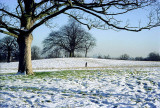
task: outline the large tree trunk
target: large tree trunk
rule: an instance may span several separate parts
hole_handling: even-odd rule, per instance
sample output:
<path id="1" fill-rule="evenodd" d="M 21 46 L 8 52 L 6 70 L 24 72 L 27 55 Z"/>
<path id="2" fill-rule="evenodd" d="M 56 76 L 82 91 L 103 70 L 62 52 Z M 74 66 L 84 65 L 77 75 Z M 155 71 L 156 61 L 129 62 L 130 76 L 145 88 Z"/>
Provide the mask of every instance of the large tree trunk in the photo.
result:
<path id="1" fill-rule="evenodd" d="M 19 55 L 19 63 L 18 72 L 21 73 L 26 73 L 28 75 L 32 75 L 33 73 L 32 69 L 31 54 L 31 45 L 33 38 L 32 34 L 27 34 L 29 35 L 19 36 L 19 39 L 18 37 L 17 41 L 19 45 L 19 52 L 20 50 Z"/>

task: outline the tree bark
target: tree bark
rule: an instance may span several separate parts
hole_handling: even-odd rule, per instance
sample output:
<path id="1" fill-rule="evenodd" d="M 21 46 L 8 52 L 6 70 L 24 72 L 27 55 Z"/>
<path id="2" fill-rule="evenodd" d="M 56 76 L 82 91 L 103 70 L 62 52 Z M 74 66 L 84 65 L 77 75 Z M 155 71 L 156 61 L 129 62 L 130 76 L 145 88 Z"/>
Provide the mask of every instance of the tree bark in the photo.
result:
<path id="1" fill-rule="evenodd" d="M 33 75 L 32 65 L 31 58 L 31 45 L 33 38 L 32 34 L 27 34 L 29 35 L 25 35 L 19 36 L 19 38 L 17 40 L 19 47 L 19 52 L 20 50 L 19 55 L 19 63 L 18 72 L 21 73 L 26 73 L 28 75 Z"/>

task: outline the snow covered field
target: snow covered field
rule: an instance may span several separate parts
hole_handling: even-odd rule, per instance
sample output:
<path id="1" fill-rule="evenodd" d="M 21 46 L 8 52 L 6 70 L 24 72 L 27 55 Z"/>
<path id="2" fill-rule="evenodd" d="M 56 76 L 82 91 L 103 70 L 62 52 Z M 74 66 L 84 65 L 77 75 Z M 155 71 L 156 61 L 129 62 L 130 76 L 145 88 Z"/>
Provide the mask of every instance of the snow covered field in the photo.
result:
<path id="1" fill-rule="evenodd" d="M 60 58 L 57 59 L 36 60 L 32 62 L 34 71 L 38 71 L 42 73 L 36 73 L 35 76 L 8 75 L 0 75 L 0 107 L 19 108 L 28 108 L 32 107 L 35 108 L 39 107 L 54 108 L 73 108 L 77 107 L 88 108 L 126 108 L 160 108 L 160 62 L 120 61 L 122 60 L 110 60 L 86 58 Z M 3 73 L 17 72 L 17 61 L 12 63 L 0 63 L 0 72 Z M 86 61 L 88 63 L 88 67 L 86 69 L 85 66 Z M 49 72 L 43 72 L 45 71 L 51 71 Z M 65 71 L 58 71 L 63 70 Z"/>
<path id="2" fill-rule="evenodd" d="M 136 69 L 148 71 L 152 70 L 156 71 L 160 71 L 160 62 L 156 62 L 142 61 L 132 61 L 114 60 L 101 59 L 91 58 L 57 58 L 55 59 L 50 59 L 36 60 L 32 61 L 33 69 L 34 72 L 54 71 L 61 70 L 75 70 L 79 69 L 84 70 L 89 69 L 87 70 L 100 69 L 122 69 L 126 68 L 133 69 L 137 68 Z M 9 63 L 0 63 L 0 73 L 17 73 L 18 67 L 18 62 L 13 62 Z M 85 68 L 85 64 L 87 61 L 87 68 Z"/>

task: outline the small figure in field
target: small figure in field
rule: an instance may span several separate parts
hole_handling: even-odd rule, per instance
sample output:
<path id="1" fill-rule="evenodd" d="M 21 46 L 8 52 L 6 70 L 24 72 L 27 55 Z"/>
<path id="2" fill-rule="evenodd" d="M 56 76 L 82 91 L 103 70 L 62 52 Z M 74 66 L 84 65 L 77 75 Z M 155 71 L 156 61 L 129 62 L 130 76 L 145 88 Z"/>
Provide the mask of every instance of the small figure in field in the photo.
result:
<path id="1" fill-rule="evenodd" d="M 87 61 L 85 64 L 85 67 L 87 67 Z"/>

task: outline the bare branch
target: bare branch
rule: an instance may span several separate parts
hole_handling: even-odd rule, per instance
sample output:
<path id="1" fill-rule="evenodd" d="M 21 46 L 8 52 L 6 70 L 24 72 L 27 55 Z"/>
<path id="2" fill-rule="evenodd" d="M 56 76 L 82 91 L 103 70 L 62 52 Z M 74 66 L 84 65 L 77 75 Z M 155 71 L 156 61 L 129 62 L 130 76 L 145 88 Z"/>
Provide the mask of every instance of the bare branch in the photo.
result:
<path id="1" fill-rule="evenodd" d="M 77 19 L 80 19 L 75 16 L 68 13 L 63 13 L 73 18 L 81 24 L 84 25 L 86 25 L 90 31 L 91 27 L 90 28 L 89 24 L 81 22 L 81 21 Z"/>
<path id="2" fill-rule="evenodd" d="M 17 16 L 3 9 L 0 9 L 0 11 L 5 13 L 10 16 L 20 19 L 21 18 Z"/>
<path id="3" fill-rule="evenodd" d="M 4 9 L 0 9 L 0 11 L 9 16 L 13 18 L 16 18 L 21 19 L 20 23 L 22 24 L 22 19 L 20 15 L 21 13 L 24 19 L 28 17 L 30 17 L 33 23 L 28 29 L 30 29 L 26 32 L 30 33 L 36 28 L 52 18 L 63 13 L 66 14 L 75 19 L 80 23 L 87 26 L 89 28 L 94 27 L 100 29 L 110 29 L 124 30 L 131 31 L 140 31 L 143 29 L 149 29 L 154 27 L 159 26 L 159 22 L 156 23 L 152 21 L 153 19 L 150 18 L 150 21 L 146 27 L 139 28 L 141 27 L 129 27 L 129 24 L 122 26 L 118 25 L 121 23 L 115 18 L 114 18 L 110 16 L 124 14 L 129 12 L 130 11 L 147 6 L 151 4 L 152 0 L 151 1 L 147 0 L 141 1 L 135 0 L 93 0 L 89 1 L 79 0 L 42 0 L 37 2 L 36 4 L 34 0 L 30 0 L 31 4 L 26 0 L 17 0 L 18 4 L 17 8 L 16 9 L 18 15 L 12 14 L 14 13 L 9 12 Z M 66 13 L 64 13 L 66 10 L 70 10 L 71 9 L 76 9 L 92 15 L 98 18 L 94 20 L 94 21 L 87 18 L 80 17 L 72 14 Z M 15 24 L 14 22 L 14 25 L 8 25 L 13 23 L 8 23 L 11 21 L 6 21 L 5 24 L 1 24 L 1 28 L 5 28 L 9 31 L 15 34 L 23 31 L 19 30 L 21 29 L 16 29 Z M 112 8 L 115 8 L 119 10 L 117 11 L 113 11 L 112 13 Z M 35 9 L 38 13 L 38 15 L 35 14 Z M 105 23 L 106 24 L 99 23 L 100 21 Z M 28 13 L 23 13 L 26 11 Z"/>
<path id="4" fill-rule="evenodd" d="M 63 13 L 67 10 L 71 8 L 71 7 L 68 6 L 66 7 L 61 10 L 57 11 L 54 13 L 46 17 L 32 27 L 28 32 L 30 32 L 31 33 L 34 29 L 43 24 L 48 20 L 58 15 Z"/>
<path id="5" fill-rule="evenodd" d="M 21 32 L 23 31 L 17 28 L 11 27 L 6 24 L 1 20 L 0 21 L 0 28 L 3 28 L 16 35 L 17 35 Z"/>
<path id="6" fill-rule="evenodd" d="M 36 4 L 35 8 L 37 8 L 44 4 L 45 3 L 51 0 L 42 0 L 41 2 L 37 3 Z"/>
<path id="7" fill-rule="evenodd" d="M 16 38 L 18 38 L 18 35 L 15 34 L 10 32 L 5 31 L 0 29 L 0 31 L 1 33 L 6 34 L 12 36 Z"/>
<path id="8" fill-rule="evenodd" d="M 43 11 L 36 16 L 35 17 L 36 20 L 38 20 L 48 15 L 54 14 L 57 10 L 58 12 L 58 9 L 54 11 L 50 11 L 53 10 L 55 8 L 59 8 L 67 4 L 65 4 L 64 2 L 64 4 L 60 4 L 54 5 L 50 7 L 47 9 L 44 10 L 46 11 Z"/>
<path id="9" fill-rule="evenodd" d="M 24 15 L 24 8 L 22 4 L 22 0 L 18 0 L 18 4 L 20 4 L 18 6 L 20 7 L 22 15 L 23 13 Z"/>
<path id="10" fill-rule="evenodd" d="M 73 0 L 76 6 L 82 7 L 88 10 L 98 13 L 105 15 L 116 15 L 123 14 L 136 9 L 146 7 L 144 6 L 149 6 L 152 2 L 145 1 L 141 3 L 142 2 L 134 2 L 136 1 L 128 2 L 130 1 L 126 2 L 118 1 L 115 0 L 111 1 L 107 1 L 106 3 L 102 0 L 99 1 L 99 3 L 83 3 L 76 1 L 78 0 Z M 111 7 L 113 6 L 119 9 L 123 9 L 124 10 L 123 12 L 111 13 L 107 13 L 107 9 L 108 11 L 110 7 Z M 100 9 L 97 9 L 98 7 Z M 96 9 L 94 9 L 95 7 Z M 143 5 L 144 4 L 146 5 Z"/>
<path id="11" fill-rule="evenodd" d="M 154 25 L 149 25 L 145 27 L 140 28 L 136 27 L 122 27 L 118 26 L 115 24 L 110 23 L 110 21 L 107 21 L 107 20 L 103 18 L 99 15 L 95 13 L 90 11 L 83 8 L 77 7 L 71 7 L 79 10 L 81 10 L 94 16 L 98 18 L 104 22 L 106 23 L 106 25 L 110 26 L 119 30 L 124 30 L 137 32 L 142 30 L 145 29 L 150 29 L 154 27 L 159 26 L 159 23 L 158 23 Z"/>

